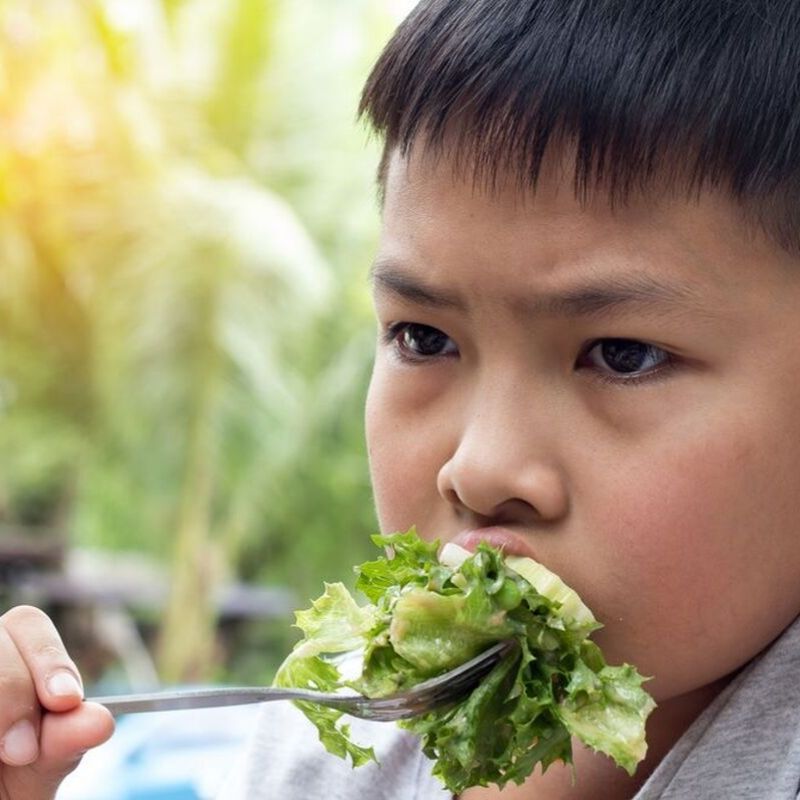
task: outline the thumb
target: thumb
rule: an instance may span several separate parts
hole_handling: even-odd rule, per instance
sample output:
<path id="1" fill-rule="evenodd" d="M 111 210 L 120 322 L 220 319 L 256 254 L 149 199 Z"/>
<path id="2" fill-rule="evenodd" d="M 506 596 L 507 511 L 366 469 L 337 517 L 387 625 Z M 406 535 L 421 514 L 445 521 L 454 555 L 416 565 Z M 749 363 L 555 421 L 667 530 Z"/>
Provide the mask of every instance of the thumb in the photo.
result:
<path id="1" fill-rule="evenodd" d="M 21 767 L 4 766 L 2 772 L 3 800 L 52 800 L 60 783 L 78 764 L 86 751 L 103 743 L 113 734 L 114 722 L 108 710 L 97 704 L 85 702 L 74 709 L 59 713 L 45 713 L 41 720 L 40 744 L 39 757 L 35 762 Z"/>

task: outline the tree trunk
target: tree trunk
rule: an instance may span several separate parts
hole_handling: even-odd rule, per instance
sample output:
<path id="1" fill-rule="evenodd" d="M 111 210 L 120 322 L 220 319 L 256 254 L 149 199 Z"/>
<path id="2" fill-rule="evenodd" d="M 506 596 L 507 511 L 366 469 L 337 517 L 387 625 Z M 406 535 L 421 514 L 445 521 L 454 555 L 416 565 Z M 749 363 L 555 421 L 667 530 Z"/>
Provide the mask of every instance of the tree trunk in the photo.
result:
<path id="1" fill-rule="evenodd" d="M 172 683 L 189 683 L 207 681 L 215 669 L 216 592 L 223 572 L 222 553 L 212 535 L 212 516 L 216 462 L 215 413 L 221 378 L 221 359 L 215 334 L 218 289 L 211 280 L 201 291 L 196 313 L 200 323 L 193 367 L 195 378 L 189 384 L 195 387 L 189 418 L 185 466 L 179 505 L 170 596 L 162 623 L 157 651 L 157 663 L 162 680 Z"/>

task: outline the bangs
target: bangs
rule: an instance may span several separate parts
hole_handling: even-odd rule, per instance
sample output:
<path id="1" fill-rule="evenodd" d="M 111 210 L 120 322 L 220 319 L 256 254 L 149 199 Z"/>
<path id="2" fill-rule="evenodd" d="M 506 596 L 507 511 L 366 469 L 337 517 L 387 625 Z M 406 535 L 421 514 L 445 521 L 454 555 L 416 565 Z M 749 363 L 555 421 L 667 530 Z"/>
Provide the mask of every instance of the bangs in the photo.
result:
<path id="1" fill-rule="evenodd" d="M 499 176 L 511 176 L 522 187 L 534 192 L 547 149 L 567 146 L 574 155 L 574 185 L 578 197 L 602 188 L 614 203 L 624 203 L 632 192 L 646 192 L 665 183 L 690 193 L 710 188 L 726 191 L 783 247 L 800 253 L 800 8 L 796 0 L 752 0 L 748 2 L 684 0 L 423 0 L 396 32 L 376 64 L 364 89 L 359 111 L 385 139 L 382 171 L 391 150 L 406 154 L 417 142 L 431 153 L 450 157 L 458 170 L 488 188 L 496 187 Z"/>

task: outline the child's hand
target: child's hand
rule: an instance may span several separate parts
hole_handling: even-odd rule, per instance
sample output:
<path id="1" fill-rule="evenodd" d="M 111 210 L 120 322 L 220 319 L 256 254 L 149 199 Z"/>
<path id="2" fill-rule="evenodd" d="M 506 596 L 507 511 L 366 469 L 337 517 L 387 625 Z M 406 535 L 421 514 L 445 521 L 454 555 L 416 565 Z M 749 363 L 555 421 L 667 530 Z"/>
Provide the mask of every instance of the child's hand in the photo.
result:
<path id="1" fill-rule="evenodd" d="M 81 680 L 77 669 L 65 650 L 59 635 L 50 619 L 38 609 L 28 606 L 18 606 L 0 617 L 0 800 L 52 800 L 63 777 L 75 768 L 84 752 L 108 739 L 115 725 L 109 712 L 101 706 L 83 702 Z"/>

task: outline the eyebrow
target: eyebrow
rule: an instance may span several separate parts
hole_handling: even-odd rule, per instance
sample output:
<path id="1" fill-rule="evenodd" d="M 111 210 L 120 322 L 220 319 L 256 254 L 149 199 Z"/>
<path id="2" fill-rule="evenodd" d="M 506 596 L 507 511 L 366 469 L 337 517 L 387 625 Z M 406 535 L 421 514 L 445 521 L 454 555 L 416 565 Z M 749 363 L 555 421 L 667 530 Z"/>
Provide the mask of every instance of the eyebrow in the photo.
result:
<path id="1" fill-rule="evenodd" d="M 394 265 L 390 262 L 376 261 L 371 267 L 369 276 L 377 291 L 395 295 L 404 300 L 432 308 L 464 310 L 466 304 L 456 295 L 451 295 L 428 286 Z"/>
<path id="2" fill-rule="evenodd" d="M 611 276 L 595 279 L 588 279 L 583 283 L 559 292 L 538 293 L 524 298 L 512 298 L 508 304 L 524 315 L 573 317 L 588 316 L 599 316 L 632 307 L 667 310 L 686 309 L 687 305 L 696 305 L 696 294 L 688 286 L 665 283 L 645 274 L 621 277 Z M 461 296 L 430 286 L 393 262 L 377 260 L 369 272 L 376 291 L 389 293 L 409 302 L 436 309 L 466 310 L 466 303 Z"/>

